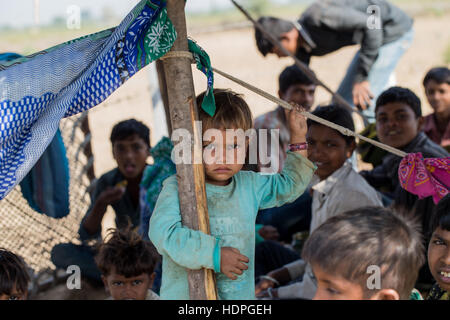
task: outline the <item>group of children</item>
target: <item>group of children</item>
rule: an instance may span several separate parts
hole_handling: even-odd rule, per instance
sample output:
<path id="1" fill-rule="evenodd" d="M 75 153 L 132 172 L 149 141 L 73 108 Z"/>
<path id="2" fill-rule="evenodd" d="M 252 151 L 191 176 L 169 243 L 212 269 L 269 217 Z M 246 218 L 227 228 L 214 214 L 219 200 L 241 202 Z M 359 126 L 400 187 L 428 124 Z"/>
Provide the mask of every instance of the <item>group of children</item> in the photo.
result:
<path id="1" fill-rule="evenodd" d="M 112 205 L 116 212 L 117 229 L 98 247 L 66 245 L 53 249 L 52 258 L 56 265 L 63 268 L 71 264 L 83 265 L 82 274 L 103 283 L 114 299 L 158 299 L 158 294 L 151 290 L 154 280 L 161 276 L 157 271 L 162 255 L 162 275 L 160 293 L 161 299 L 189 299 L 187 270 L 205 268 L 215 270 L 219 299 L 253 299 L 256 293 L 259 297 L 334 299 L 409 299 L 418 281 L 419 270 L 429 270 L 436 283 L 427 297 L 431 299 L 448 299 L 450 290 L 450 194 L 434 205 L 430 198 L 421 199 L 408 193 L 399 186 L 397 175 L 400 158 L 387 154 L 373 170 L 359 173 L 355 171 L 351 159 L 356 147 L 355 139 L 302 116 L 297 107 L 286 112 L 280 108 L 277 112 L 278 122 L 269 128 L 284 130 L 282 156 L 276 154 L 271 158 L 281 163 L 279 172 L 270 174 L 245 170 L 238 160 L 247 154 L 250 141 L 227 140 L 226 129 L 250 129 L 254 126 L 250 108 L 241 96 L 229 90 L 214 89 L 216 108 L 213 118 L 199 108 L 202 130 L 215 129 L 223 133 L 221 139 L 213 137 L 203 140 L 203 149 L 213 160 L 204 163 L 210 235 L 183 227 L 178 195 L 179 187 L 175 174 L 158 183 L 160 192 L 149 222 L 149 229 L 138 235 L 131 227 L 138 227 L 141 211 L 147 198 L 140 182 L 144 179 L 150 148 L 147 128 L 135 120 L 128 120 L 116 125 L 110 138 L 118 168 L 102 176 L 94 191 L 92 205 L 81 224 L 80 235 L 91 238 L 99 235 L 101 221 L 107 206 Z M 378 97 L 375 108 L 377 137 L 383 143 L 407 152 L 421 152 L 425 157 L 448 158 L 448 152 L 438 144 L 448 148 L 450 103 L 450 76 L 447 67 L 429 71 L 424 81 L 426 94 L 435 113 L 423 121 L 419 99 L 411 90 L 393 86 Z M 255 275 L 255 249 L 257 234 L 264 235 L 255 228 L 255 221 L 262 210 L 296 203 L 301 197 L 310 199 L 309 237 L 298 259 L 286 264 L 279 262 L 279 268 L 256 280 Z M 7 250 L 0 250 L 0 299 L 23 299 L 27 297 L 29 278 L 23 260 Z M 293 82 L 280 90 L 280 96 L 293 103 L 303 99 L 302 104 L 311 109 L 315 87 Z M 352 130 L 354 126 L 351 114 L 337 105 L 315 107 L 313 114 Z M 301 214 L 306 202 L 299 202 L 291 212 Z M 197 105 L 201 106 L 204 94 L 197 97 Z M 300 279 L 283 289 L 283 285 Z M 151 242 L 143 240 L 147 234 Z"/>

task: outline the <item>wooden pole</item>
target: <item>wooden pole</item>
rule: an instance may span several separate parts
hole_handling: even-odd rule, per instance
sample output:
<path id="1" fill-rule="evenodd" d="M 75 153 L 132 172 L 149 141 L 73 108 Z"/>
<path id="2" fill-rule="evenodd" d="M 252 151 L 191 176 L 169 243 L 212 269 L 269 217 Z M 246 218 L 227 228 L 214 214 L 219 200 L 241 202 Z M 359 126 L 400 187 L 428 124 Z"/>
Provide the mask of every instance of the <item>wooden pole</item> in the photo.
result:
<path id="1" fill-rule="evenodd" d="M 156 64 L 156 69 L 158 77 L 159 86 L 161 97 L 163 102 L 164 110 L 165 110 L 166 120 L 169 137 L 171 136 L 172 132 L 172 127 L 170 119 L 170 115 L 168 98 L 167 87 L 166 79 L 164 69 L 164 65 L 162 61 L 157 59 Z"/>
<path id="2" fill-rule="evenodd" d="M 179 199 L 183 225 L 189 228 L 199 230 L 210 235 L 210 228 L 207 205 L 203 164 L 195 164 L 193 159 L 202 159 L 202 150 L 201 131 L 199 132 L 195 122 L 198 118 L 194 87 L 192 75 L 191 60 L 183 57 L 176 57 L 163 60 L 166 79 L 170 116 L 173 130 L 183 128 L 189 131 L 193 140 L 191 147 L 192 162 L 188 164 L 177 164 L 177 174 L 179 189 Z M 188 275 L 190 299 L 195 300 L 217 299 L 217 292 L 215 282 L 215 276 L 213 270 L 204 269 L 200 270 L 189 270 Z M 185 14 L 184 9 L 185 1 L 179 0 L 167 0 L 167 6 L 168 16 L 171 20 L 177 32 L 177 38 L 171 51 L 188 51 L 188 47 Z"/>

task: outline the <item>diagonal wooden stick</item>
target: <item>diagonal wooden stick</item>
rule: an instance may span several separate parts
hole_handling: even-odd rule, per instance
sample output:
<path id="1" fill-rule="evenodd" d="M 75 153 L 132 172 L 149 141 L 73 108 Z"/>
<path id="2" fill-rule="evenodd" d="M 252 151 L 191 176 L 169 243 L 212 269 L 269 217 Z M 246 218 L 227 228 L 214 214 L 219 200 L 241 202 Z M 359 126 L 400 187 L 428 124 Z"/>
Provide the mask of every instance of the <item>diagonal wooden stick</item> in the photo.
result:
<path id="1" fill-rule="evenodd" d="M 324 125 L 334 129 L 347 136 L 353 136 L 365 141 L 402 158 L 406 156 L 407 153 L 382 143 L 366 137 L 352 131 L 346 128 L 316 116 L 308 112 L 305 111 L 300 113 L 310 119 Z M 215 68 L 212 68 L 214 72 L 215 72 L 232 81 L 244 87 L 285 108 L 289 109 L 293 109 L 292 105 L 285 101 L 273 96 L 266 92 L 252 85 L 245 82 L 226 73 Z"/>

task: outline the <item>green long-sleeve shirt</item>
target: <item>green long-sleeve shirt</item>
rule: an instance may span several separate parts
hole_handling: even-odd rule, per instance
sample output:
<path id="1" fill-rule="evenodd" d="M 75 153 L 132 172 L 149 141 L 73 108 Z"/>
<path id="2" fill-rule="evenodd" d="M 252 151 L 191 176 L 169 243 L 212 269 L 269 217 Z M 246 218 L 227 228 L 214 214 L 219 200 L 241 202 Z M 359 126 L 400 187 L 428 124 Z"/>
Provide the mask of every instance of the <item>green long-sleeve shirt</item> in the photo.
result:
<path id="1" fill-rule="evenodd" d="M 206 185 L 207 202 L 209 215 L 211 235 L 184 227 L 181 222 L 178 193 L 178 184 L 175 176 L 171 176 L 165 181 L 150 222 L 149 236 L 163 258 L 162 274 L 161 299 L 189 299 L 187 272 L 186 268 L 191 269 L 209 268 L 214 270 L 214 252 L 216 252 L 216 270 L 217 268 L 217 255 L 220 251 L 215 247 L 233 247 L 249 258 L 248 269 L 235 280 L 230 280 L 222 272 L 216 272 L 219 299 L 254 299 L 254 259 L 255 237 L 255 221 L 258 210 L 279 206 L 293 201 L 299 197 L 307 187 L 316 168 L 312 162 L 298 154 L 289 152 L 282 172 L 278 174 L 266 175 L 249 171 L 241 171 L 234 175 L 231 182 L 226 186 Z"/>

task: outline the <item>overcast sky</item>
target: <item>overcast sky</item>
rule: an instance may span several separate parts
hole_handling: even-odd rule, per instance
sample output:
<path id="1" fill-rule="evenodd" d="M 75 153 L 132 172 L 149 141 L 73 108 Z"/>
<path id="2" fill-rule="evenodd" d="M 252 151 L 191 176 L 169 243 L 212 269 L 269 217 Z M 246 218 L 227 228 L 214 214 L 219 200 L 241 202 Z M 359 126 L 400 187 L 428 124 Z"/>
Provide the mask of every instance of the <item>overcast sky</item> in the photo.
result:
<path id="1" fill-rule="evenodd" d="M 108 6 L 117 17 L 125 17 L 128 12 L 140 1 L 138 0 L 37 0 L 0 0 L 0 26 L 22 27 L 33 25 L 35 20 L 34 15 L 34 3 L 39 1 L 40 15 L 40 24 L 48 24 L 56 17 L 64 17 L 68 15 L 67 10 L 72 5 L 77 5 L 83 11 L 89 11 L 95 17 L 100 17 L 103 9 Z M 207 11 L 213 9 L 232 7 L 230 0 L 188 0 L 186 8 L 186 12 L 196 12 Z"/>

